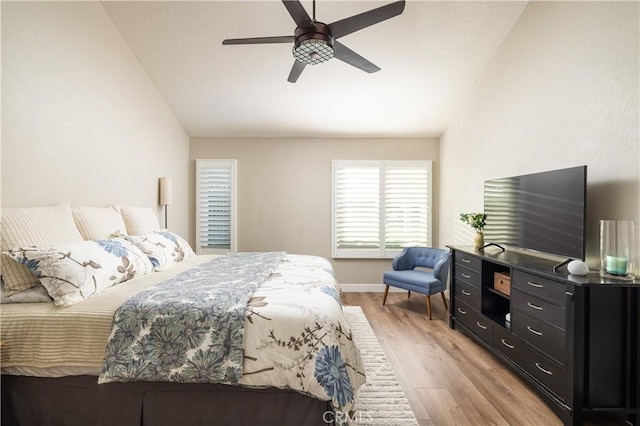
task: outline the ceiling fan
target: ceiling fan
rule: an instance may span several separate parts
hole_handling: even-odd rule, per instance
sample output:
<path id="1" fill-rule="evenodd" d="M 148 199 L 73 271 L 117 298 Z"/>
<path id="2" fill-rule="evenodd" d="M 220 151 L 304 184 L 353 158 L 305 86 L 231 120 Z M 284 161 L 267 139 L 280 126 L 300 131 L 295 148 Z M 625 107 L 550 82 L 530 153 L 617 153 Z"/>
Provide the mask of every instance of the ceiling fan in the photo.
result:
<path id="1" fill-rule="evenodd" d="M 308 63 L 313 65 L 324 62 L 334 57 L 353 66 L 369 73 L 378 72 L 380 68 L 347 47 L 336 39 L 401 14 L 405 6 L 405 0 L 398 1 L 381 7 L 328 24 L 317 21 L 315 15 L 315 0 L 313 0 L 313 20 L 308 14 L 299 0 L 288 1 L 283 0 L 284 5 L 295 22 L 297 26 L 292 36 L 261 37 L 253 38 L 229 39 L 222 40 L 224 45 L 287 43 L 294 43 L 293 52 L 295 60 L 288 78 L 288 82 L 295 83 Z"/>

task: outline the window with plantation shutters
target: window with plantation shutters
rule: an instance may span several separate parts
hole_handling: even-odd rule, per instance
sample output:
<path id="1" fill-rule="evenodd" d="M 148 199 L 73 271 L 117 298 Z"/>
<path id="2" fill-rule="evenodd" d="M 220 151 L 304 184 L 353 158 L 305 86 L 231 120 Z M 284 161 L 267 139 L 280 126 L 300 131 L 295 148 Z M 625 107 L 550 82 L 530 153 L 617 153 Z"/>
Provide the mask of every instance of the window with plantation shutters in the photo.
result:
<path id="1" fill-rule="evenodd" d="M 236 250 L 236 168 L 237 164 L 236 160 L 211 160 L 197 159 L 196 164 L 196 234 L 197 254 L 229 253 Z"/>
<path id="2" fill-rule="evenodd" d="M 404 246 L 431 246 L 431 161 L 343 161 L 335 160 L 333 164 L 333 194 L 332 223 L 333 257 L 352 258 L 391 258 L 400 253 Z"/>

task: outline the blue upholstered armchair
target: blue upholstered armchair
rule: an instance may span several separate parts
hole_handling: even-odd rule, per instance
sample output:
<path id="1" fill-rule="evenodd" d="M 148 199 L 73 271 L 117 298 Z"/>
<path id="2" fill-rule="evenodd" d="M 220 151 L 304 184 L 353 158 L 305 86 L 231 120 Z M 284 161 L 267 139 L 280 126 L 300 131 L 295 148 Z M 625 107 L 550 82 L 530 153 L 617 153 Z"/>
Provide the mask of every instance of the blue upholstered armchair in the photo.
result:
<path id="1" fill-rule="evenodd" d="M 431 321 L 431 304 L 430 295 L 441 293 L 445 308 L 449 309 L 443 291 L 446 290 L 450 259 L 450 254 L 447 250 L 423 247 L 405 247 L 401 254 L 394 258 L 392 262 L 393 271 L 384 272 L 383 282 L 386 286 L 382 305 L 385 305 L 390 286 L 398 287 L 409 291 L 408 298 L 412 291 L 427 295 L 427 312 Z M 418 267 L 427 268 L 431 270 L 414 269 Z"/>

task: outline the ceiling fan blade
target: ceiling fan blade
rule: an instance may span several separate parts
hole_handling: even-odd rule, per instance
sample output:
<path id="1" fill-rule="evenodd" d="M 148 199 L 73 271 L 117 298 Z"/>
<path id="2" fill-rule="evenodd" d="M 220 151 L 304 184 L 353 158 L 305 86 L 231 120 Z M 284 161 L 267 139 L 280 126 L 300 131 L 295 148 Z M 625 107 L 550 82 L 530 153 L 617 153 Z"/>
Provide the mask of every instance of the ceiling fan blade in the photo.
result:
<path id="1" fill-rule="evenodd" d="M 355 52 L 351 50 L 338 41 L 336 40 L 334 43 L 334 57 L 340 60 L 360 69 L 369 73 L 379 72 L 380 68 Z"/>
<path id="2" fill-rule="evenodd" d="M 231 39 L 227 39 L 223 40 L 222 44 L 225 45 L 258 44 L 281 43 L 293 43 L 295 40 L 294 36 L 276 36 L 274 37 L 265 37 L 251 38 Z"/>
<path id="3" fill-rule="evenodd" d="M 334 39 L 339 38 L 380 22 L 401 14 L 405 7 L 405 0 L 401 0 L 348 18 L 332 23 L 328 25 Z"/>
<path id="4" fill-rule="evenodd" d="M 289 82 L 294 83 L 295 83 L 302 72 L 306 66 L 307 65 L 303 63 L 296 60 L 294 60 L 294 63 L 290 72 L 288 79 Z"/>
<path id="5" fill-rule="evenodd" d="M 302 5 L 299 0 L 287 1 L 283 0 L 283 3 L 298 27 L 305 28 L 313 27 L 314 25 L 312 20 Z"/>

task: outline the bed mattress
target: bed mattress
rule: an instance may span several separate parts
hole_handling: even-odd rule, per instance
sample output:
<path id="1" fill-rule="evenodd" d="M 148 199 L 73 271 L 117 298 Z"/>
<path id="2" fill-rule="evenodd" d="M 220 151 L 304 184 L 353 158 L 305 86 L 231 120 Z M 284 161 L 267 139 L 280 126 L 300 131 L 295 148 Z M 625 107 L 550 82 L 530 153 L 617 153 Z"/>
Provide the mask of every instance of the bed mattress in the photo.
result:
<path id="1" fill-rule="evenodd" d="M 212 260 L 214 256 L 194 256 L 163 271 L 141 276 L 109 289 L 78 304 L 65 308 L 58 308 L 52 303 L 27 303 L 3 304 L 1 308 L 1 322 L 0 326 L 3 344 L 1 348 L 1 373 L 6 374 L 45 377 L 60 377 L 72 375 L 98 375 L 102 369 L 106 344 L 110 334 L 113 316 L 116 309 L 131 297 L 141 291 L 202 263 Z"/>

